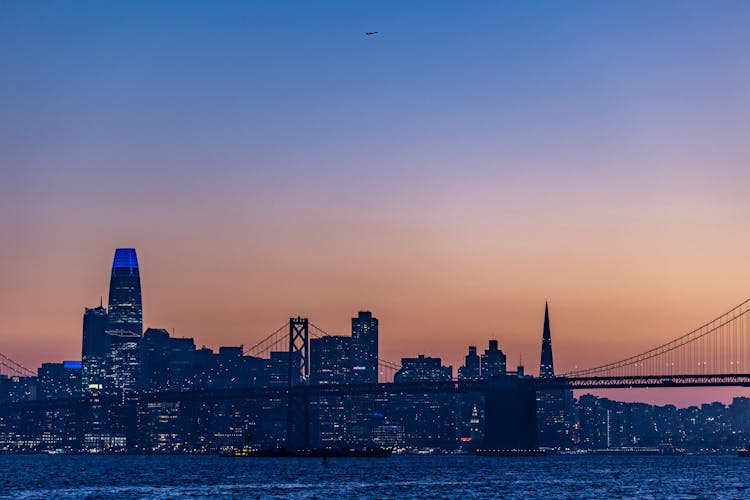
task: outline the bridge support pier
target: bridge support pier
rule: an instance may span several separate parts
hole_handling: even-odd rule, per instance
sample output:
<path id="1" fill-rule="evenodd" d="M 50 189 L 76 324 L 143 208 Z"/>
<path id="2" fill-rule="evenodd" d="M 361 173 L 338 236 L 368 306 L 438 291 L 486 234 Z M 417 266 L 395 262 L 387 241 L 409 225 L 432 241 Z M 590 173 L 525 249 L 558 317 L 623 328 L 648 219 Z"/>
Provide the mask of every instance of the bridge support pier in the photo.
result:
<path id="1" fill-rule="evenodd" d="M 309 341 L 308 318 L 289 318 L 289 362 L 288 381 L 289 387 L 287 425 L 286 447 L 290 450 L 308 449 L 310 445 L 310 408 L 309 393 L 307 386 L 309 379 Z"/>
<path id="2" fill-rule="evenodd" d="M 536 410 L 536 391 L 532 379 L 509 376 L 491 377 L 485 396 L 485 423 L 483 448 L 487 449 L 500 450 L 536 450 L 538 446 L 538 436 Z"/>

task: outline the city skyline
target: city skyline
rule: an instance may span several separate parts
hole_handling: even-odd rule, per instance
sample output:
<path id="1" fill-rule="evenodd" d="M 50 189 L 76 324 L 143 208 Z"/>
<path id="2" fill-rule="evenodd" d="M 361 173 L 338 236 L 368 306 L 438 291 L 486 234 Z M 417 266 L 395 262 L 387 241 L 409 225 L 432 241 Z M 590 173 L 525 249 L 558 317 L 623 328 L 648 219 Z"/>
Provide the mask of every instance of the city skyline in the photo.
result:
<path id="1" fill-rule="evenodd" d="M 10 3 L 0 17 L 0 62 L 7 71 L 0 93 L 1 117 L 0 225 L 5 243 L 0 250 L 0 327 L 4 352 L 31 368 L 49 360 L 79 359 L 82 308 L 99 304 L 114 247 L 136 247 L 141 261 L 145 327 L 165 328 L 210 346 L 252 344 L 291 316 L 306 315 L 333 333 L 348 332 L 351 313 L 368 308 L 380 318 L 381 356 L 395 360 L 423 352 L 459 367 L 466 346 L 497 337 L 513 367 L 520 356 L 533 373 L 539 355 L 541 303 L 550 301 L 557 372 L 586 367 L 640 351 L 684 333 L 747 297 L 748 200 L 748 85 L 746 5 L 634 2 L 623 5 L 580 2 L 578 10 L 546 1 L 535 7 L 503 3 L 453 7 L 446 3 L 301 5 L 291 9 L 269 3 L 169 6 L 138 3 L 128 7 L 100 4 Z M 610 392 L 608 398 L 687 403 L 729 399 L 742 390 Z M 455 37 L 454 25 L 471 26 Z"/>
<path id="2" fill-rule="evenodd" d="M 83 387 L 93 383 L 95 388 L 106 386 L 131 388 L 138 384 L 137 368 L 140 364 L 132 355 L 137 351 L 144 332 L 139 265 L 136 248 L 116 248 L 112 262 L 109 286 L 108 309 L 102 308 L 103 296 L 98 307 L 84 307 L 82 334 Z M 646 389 L 630 388 L 626 391 L 611 389 L 578 390 L 580 394 L 593 394 L 603 397 L 610 395 L 613 400 L 627 402 L 645 402 L 651 404 L 676 404 L 683 407 L 705 404 L 701 397 L 728 404 L 733 399 L 744 394 L 745 390 L 735 387 L 726 389 L 723 402 L 713 387 Z M 352 362 L 352 383 L 377 383 L 381 370 L 375 361 L 382 358 L 379 354 L 379 320 L 369 311 L 359 310 L 358 316 L 351 319 L 352 352 L 345 357 Z M 493 373 L 511 372 L 518 366 L 519 372 L 546 378 L 561 374 L 554 371 L 549 303 L 545 301 L 540 348 L 541 358 L 537 369 L 533 364 L 527 368 L 519 358 L 519 365 L 506 361 L 506 356 L 498 347 L 498 338 L 489 338 L 489 349 L 481 358 L 483 378 Z M 446 369 L 455 370 L 454 376 L 461 380 L 463 370 L 470 370 L 467 356 L 464 365 L 448 362 Z M 496 368 L 485 368 L 485 356 L 494 350 L 502 359 L 489 363 Z M 213 347 L 215 352 L 232 351 L 243 352 L 243 343 L 239 347 L 224 345 Z M 667 395 L 664 402 L 643 397 L 650 392 Z M 694 402 L 681 404 L 676 396 L 680 393 L 691 395 Z M 457 353 L 432 358 L 440 363 L 441 359 L 451 360 Z M 190 342 L 195 347 L 194 338 L 177 336 L 173 338 Z M 407 362 L 413 354 L 403 354 L 396 359 Z M 468 346 L 469 354 L 476 356 L 476 344 Z M 397 364 L 385 359 L 390 371 Z M 110 371 L 105 366 L 124 367 Z M 70 358 L 64 363 L 81 363 Z M 419 351 L 419 359 L 424 358 L 426 353 Z M 167 329 L 159 329 L 164 335 L 168 335 Z M 283 341 L 278 349 L 286 349 Z M 251 357 L 255 351 L 246 351 Z M 715 319 L 718 325 L 724 320 Z M 319 330 L 327 336 L 331 333 Z M 61 360 L 45 360 L 54 363 Z M 264 343 L 254 346 L 263 348 Z M 470 371 L 463 372 L 465 378 Z M 600 361 L 596 366 L 604 364 Z"/>

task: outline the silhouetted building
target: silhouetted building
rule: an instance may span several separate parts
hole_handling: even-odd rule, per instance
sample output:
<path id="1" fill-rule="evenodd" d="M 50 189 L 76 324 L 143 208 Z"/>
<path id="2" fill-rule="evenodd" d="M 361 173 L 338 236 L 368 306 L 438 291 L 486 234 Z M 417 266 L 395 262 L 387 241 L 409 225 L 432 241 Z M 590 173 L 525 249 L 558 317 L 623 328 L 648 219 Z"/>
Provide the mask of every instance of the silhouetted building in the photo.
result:
<path id="1" fill-rule="evenodd" d="M 360 311 L 357 317 L 352 319 L 351 361 L 350 384 L 378 383 L 378 319 L 368 311 Z M 350 440 L 354 443 L 367 443 L 372 439 L 373 419 L 375 411 L 375 398 L 370 395 L 351 397 L 349 412 L 349 430 Z"/>
<path id="2" fill-rule="evenodd" d="M 134 333 L 123 331 L 107 331 L 109 347 L 105 363 L 105 378 L 104 391 L 110 393 L 131 392 L 137 390 L 141 376 L 141 361 L 140 342 L 142 337 Z"/>
<path id="3" fill-rule="evenodd" d="M 746 397 L 734 397 L 729 408 L 730 412 L 730 417 L 732 422 L 733 428 L 744 434 L 746 439 L 750 440 L 750 398 Z"/>
<path id="4" fill-rule="evenodd" d="M 540 370 L 539 376 L 542 378 L 547 378 L 554 377 L 554 370 L 550 327 L 548 303 L 545 301 L 545 311 L 543 329 L 543 333 L 541 353 Z"/>
<path id="5" fill-rule="evenodd" d="M 197 361 L 195 342 L 192 338 L 175 338 L 170 336 L 168 331 L 164 329 L 149 328 L 145 332 L 143 337 L 140 341 L 141 347 L 141 388 L 148 390 L 179 390 L 192 388 L 196 386 L 196 379 L 200 373 L 202 382 L 213 381 L 212 377 L 201 368 Z"/>
<path id="6" fill-rule="evenodd" d="M 101 389 L 105 382 L 105 362 L 109 346 L 106 332 L 108 325 L 108 317 L 106 309 L 101 304 L 97 307 L 85 309 L 83 320 L 82 353 L 82 387 L 84 391 Z"/>
<path id="7" fill-rule="evenodd" d="M 544 447 L 557 448 L 569 448 L 573 443 L 573 430 L 575 422 L 575 415 L 573 393 L 569 390 L 549 390 L 537 392 L 537 420 L 539 435 L 539 445 Z M 540 370 L 540 378 L 546 378 L 554 377 L 550 322 L 548 304 L 545 302 L 545 308 L 542 339 Z"/>
<path id="8" fill-rule="evenodd" d="M 477 354 L 477 346 L 469 346 L 468 354 L 465 357 L 465 364 L 458 369 L 458 380 L 476 380 L 480 379 L 480 358 Z"/>
<path id="9" fill-rule="evenodd" d="M 435 393 L 431 394 L 408 394 L 393 396 L 391 402 L 391 420 L 400 424 L 404 430 L 404 437 L 407 444 L 419 447 L 455 447 L 457 440 L 457 402 L 454 394 Z M 402 367 L 394 376 L 394 383 L 440 381 L 452 381 L 452 366 L 443 366 L 440 358 L 436 358 L 420 355 L 416 358 L 402 358 L 401 363 Z"/>
<path id="10" fill-rule="evenodd" d="M 401 363 L 401 369 L 394 375 L 394 383 L 426 381 L 448 381 L 452 380 L 452 366 L 443 366 L 441 358 L 427 357 L 421 354 L 416 358 L 402 358 Z"/>
<path id="11" fill-rule="evenodd" d="M 484 414 L 484 396 L 479 393 L 467 393 L 458 395 L 457 399 L 459 406 L 459 435 L 463 443 L 468 443 L 467 446 L 473 447 L 482 439 L 482 425 Z M 458 369 L 458 380 L 477 380 L 481 379 L 481 358 L 477 353 L 477 346 L 469 346 L 468 353 L 465 357 L 465 364 Z"/>
<path id="12" fill-rule="evenodd" d="M 351 355 L 353 337 L 343 336 L 328 336 L 310 340 L 310 384 L 350 384 L 352 364 Z M 312 401 L 313 419 L 312 437 L 315 443 L 324 446 L 332 446 L 344 444 L 349 444 L 352 439 L 350 434 L 351 418 L 351 398 L 339 396 L 321 396 Z"/>
<path id="13" fill-rule="evenodd" d="M 286 443 L 287 433 L 288 406 L 289 398 L 268 398 L 261 401 L 264 418 L 260 426 L 261 439 L 264 443 L 281 445 Z M 267 366 L 267 378 L 269 386 L 280 387 L 286 387 L 290 386 L 289 373 L 290 352 L 286 351 L 272 351 Z M 299 373 L 295 371 L 290 385 L 298 385 L 301 381 Z M 298 360 L 292 360 L 295 366 L 299 366 Z M 299 352 L 294 354 L 299 357 Z"/>
<path id="14" fill-rule="evenodd" d="M 487 379 L 498 376 L 504 376 L 506 373 L 506 355 L 498 347 L 498 340 L 490 340 L 489 342 L 488 349 L 486 349 L 481 357 L 481 379 Z"/>
<path id="15" fill-rule="evenodd" d="M 45 399 L 49 399 L 79 397 L 81 392 L 82 385 L 81 381 L 82 377 L 82 363 L 79 361 L 65 361 L 61 363 L 43 363 L 38 370 L 38 387 L 39 395 Z"/>
<path id="16" fill-rule="evenodd" d="M 360 311 L 357 318 L 352 318 L 352 383 L 378 383 L 378 319 L 372 316 L 372 313 L 368 311 Z"/>
<path id="17" fill-rule="evenodd" d="M 525 377 L 503 376 L 489 379 L 489 389 L 486 394 L 484 436 L 483 447 L 487 449 L 499 450 L 536 449 L 538 445 L 535 392 L 532 378 Z"/>

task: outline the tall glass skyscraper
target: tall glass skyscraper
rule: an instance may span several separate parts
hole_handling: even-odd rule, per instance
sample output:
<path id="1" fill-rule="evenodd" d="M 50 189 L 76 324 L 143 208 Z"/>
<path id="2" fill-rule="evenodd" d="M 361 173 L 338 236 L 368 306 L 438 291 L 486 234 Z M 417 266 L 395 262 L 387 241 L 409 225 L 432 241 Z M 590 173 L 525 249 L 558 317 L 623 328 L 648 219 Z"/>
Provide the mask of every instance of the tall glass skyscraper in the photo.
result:
<path id="1" fill-rule="evenodd" d="M 128 392 L 136 389 L 140 367 L 140 343 L 143 333 L 141 288 L 139 268 L 135 248 L 118 248 L 115 252 L 110 281 L 107 332 L 107 352 L 105 362 L 105 392 Z"/>
<path id="2" fill-rule="evenodd" d="M 108 331 L 134 334 L 140 337 L 143 332 L 141 287 L 139 269 L 135 248 L 118 248 L 115 252 L 110 282 L 109 295 L 108 322 Z"/>

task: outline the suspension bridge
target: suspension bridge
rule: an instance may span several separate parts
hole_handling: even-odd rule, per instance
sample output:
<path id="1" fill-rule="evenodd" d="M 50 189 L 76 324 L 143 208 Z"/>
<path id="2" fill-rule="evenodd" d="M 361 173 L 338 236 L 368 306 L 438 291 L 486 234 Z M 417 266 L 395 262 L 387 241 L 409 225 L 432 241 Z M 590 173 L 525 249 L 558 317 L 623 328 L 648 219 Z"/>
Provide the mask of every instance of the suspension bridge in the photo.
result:
<path id="1" fill-rule="evenodd" d="M 569 371 L 550 379 L 536 378 L 539 388 L 553 388 L 590 389 L 599 388 L 721 386 L 750 386 L 750 298 L 709 321 L 686 333 L 640 353 L 615 361 L 589 368 Z M 245 355 L 267 358 L 271 352 L 298 352 L 302 360 L 300 379 L 305 382 L 309 377 L 309 340 L 333 335 L 328 331 L 305 318 L 292 318 L 243 351 Z M 35 372 L 0 352 L 0 375 L 24 377 L 34 376 Z M 378 381 L 383 384 L 392 383 L 394 374 L 402 367 L 399 363 L 378 358 Z M 292 339 L 296 331 L 298 338 Z"/>
<path id="2" fill-rule="evenodd" d="M 616 361 L 585 369 L 569 371 L 552 378 L 536 378 L 535 383 L 539 389 L 575 389 L 673 387 L 730 386 L 750 387 L 750 298 L 711 320 L 684 334 L 640 353 Z M 287 348 L 290 338 L 289 321 L 245 351 L 249 355 L 265 357 L 272 351 L 281 351 Z M 392 382 L 394 374 L 401 368 L 400 364 L 379 358 L 379 381 L 384 384 Z M 331 335 L 328 331 L 310 322 L 309 338 L 319 338 Z"/>
<path id="3" fill-rule="evenodd" d="M 96 408 L 105 408 L 125 421 L 131 421 L 143 408 L 176 403 L 188 408 L 218 402 L 275 402 L 270 406 L 286 413 L 286 445 L 298 449 L 310 446 L 311 406 L 328 398 L 386 397 L 423 396 L 430 394 L 481 394 L 485 402 L 484 436 L 486 441 L 501 447 L 536 446 L 535 401 L 535 395 L 541 391 L 580 390 L 609 388 L 698 387 L 723 386 L 750 387 L 750 299 L 694 329 L 648 350 L 616 361 L 585 369 L 570 371 L 557 376 L 535 377 L 512 375 L 479 380 L 454 380 L 395 383 L 392 375 L 401 368 L 399 363 L 378 359 L 378 383 L 311 384 L 309 350 L 312 339 L 330 337 L 329 332 L 304 318 L 294 317 L 242 352 L 246 355 L 265 359 L 273 352 L 288 352 L 288 383 L 270 387 L 235 387 L 172 391 L 143 391 L 126 394 L 99 394 L 92 396 L 17 401 L 0 405 L 0 414 L 13 415 L 19 423 L 35 415 L 66 414 L 82 415 Z M 4 354 L 0 354 L 0 373 L 7 376 L 26 377 L 34 375 L 33 371 Z M 138 424 L 126 424 L 131 436 L 137 435 Z"/>

